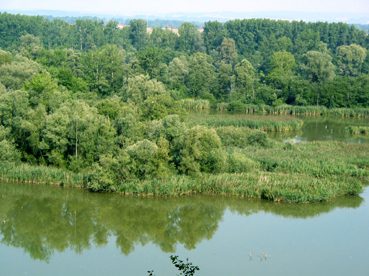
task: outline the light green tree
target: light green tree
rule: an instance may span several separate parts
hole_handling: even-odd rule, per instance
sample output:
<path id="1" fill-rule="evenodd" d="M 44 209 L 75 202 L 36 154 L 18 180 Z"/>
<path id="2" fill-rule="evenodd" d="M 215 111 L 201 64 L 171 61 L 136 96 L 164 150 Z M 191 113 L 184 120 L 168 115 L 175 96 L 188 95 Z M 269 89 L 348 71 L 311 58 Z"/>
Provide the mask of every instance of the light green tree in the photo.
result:
<path id="1" fill-rule="evenodd" d="M 220 61 L 225 63 L 226 64 L 230 64 L 233 66 L 238 56 L 237 51 L 234 40 L 230 38 L 224 38 L 219 50 L 220 53 L 219 56 Z"/>
<path id="2" fill-rule="evenodd" d="M 271 60 L 270 73 L 267 77 L 267 80 L 272 83 L 277 84 L 277 85 L 283 82 L 285 78 L 287 78 L 293 75 L 293 71 L 296 67 L 297 66 L 293 54 L 290 53 L 285 51 L 280 51 L 275 53 L 274 53 Z"/>
<path id="3" fill-rule="evenodd" d="M 310 51 L 303 55 L 302 59 L 302 63 L 300 64 L 300 68 L 306 73 L 310 81 L 319 85 L 319 88 L 317 94 L 317 105 L 319 105 L 319 99 L 321 87 L 323 83 L 334 80 L 335 74 L 335 67 L 332 63 L 332 57 L 326 53 L 315 51 Z"/>
<path id="4" fill-rule="evenodd" d="M 136 104 L 140 104 L 152 96 L 159 95 L 168 94 L 163 83 L 159 82 L 156 80 L 144 75 L 140 75 L 129 79 L 128 84 L 123 93 L 123 98 Z"/>
<path id="5" fill-rule="evenodd" d="M 188 83 L 191 95 L 191 96 L 196 97 L 203 93 L 209 92 L 211 86 L 214 82 L 215 78 L 215 68 L 212 64 L 212 58 L 208 55 L 201 53 L 195 53 L 190 57 L 189 68 L 189 83 Z"/>
<path id="6" fill-rule="evenodd" d="M 254 98 L 254 87 L 255 69 L 247 59 L 243 59 L 240 63 L 236 64 L 234 71 L 235 71 L 235 85 L 237 92 L 243 95 L 248 97 L 252 95 Z"/>
<path id="7" fill-rule="evenodd" d="M 364 61 L 366 57 L 367 53 L 367 50 L 359 45 L 355 44 L 348 45 L 350 46 L 345 45 L 337 47 L 336 52 L 336 54 L 338 58 L 338 65 L 339 67 L 345 75 L 353 76 L 357 76 L 359 74 L 361 65 Z"/>
<path id="8" fill-rule="evenodd" d="M 183 56 L 182 56 L 178 58 L 174 58 L 169 64 L 168 69 L 170 81 L 171 84 L 173 89 L 184 89 L 188 80 L 189 70 L 187 61 L 185 57 Z"/>
<path id="9" fill-rule="evenodd" d="M 8 88 L 16 90 L 17 89 L 21 89 L 23 86 L 25 81 L 29 79 L 34 75 L 43 71 L 41 65 L 29 59 L 18 54 L 19 55 L 15 55 L 11 63 L 9 64 L 3 64 L 0 68 L 0 82 Z"/>

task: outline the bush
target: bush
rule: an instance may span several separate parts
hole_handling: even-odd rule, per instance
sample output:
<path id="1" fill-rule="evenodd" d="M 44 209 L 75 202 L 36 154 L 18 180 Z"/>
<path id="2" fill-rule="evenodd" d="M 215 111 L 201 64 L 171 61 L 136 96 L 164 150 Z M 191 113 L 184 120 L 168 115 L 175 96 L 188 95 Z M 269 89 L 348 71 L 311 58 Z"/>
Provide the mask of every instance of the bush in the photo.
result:
<path id="1" fill-rule="evenodd" d="M 258 169 L 259 165 L 255 162 L 248 158 L 243 154 L 238 152 L 233 152 L 235 153 L 230 154 L 228 159 L 229 167 L 228 171 L 231 173 L 235 173 L 250 172 L 254 170 Z"/>
<path id="2" fill-rule="evenodd" d="M 250 134 L 247 139 L 248 140 L 248 144 L 254 146 L 269 147 L 270 145 L 270 141 L 268 138 L 267 134 L 263 131 L 256 130 L 251 133 Z"/>
<path id="3" fill-rule="evenodd" d="M 174 159 L 179 170 L 184 173 L 197 173 L 205 171 L 206 172 L 217 172 L 224 162 L 224 157 L 225 153 L 221 150 L 221 140 L 214 130 L 207 129 L 207 128 L 199 125 L 188 130 L 180 137 L 175 146 L 177 150 Z"/>
<path id="4" fill-rule="evenodd" d="M 240 101 L 233 101 L 229 103 L 228 108 L 229 111 L 238 112 L 244 112 L 246 108 L 246 105 Z"/>

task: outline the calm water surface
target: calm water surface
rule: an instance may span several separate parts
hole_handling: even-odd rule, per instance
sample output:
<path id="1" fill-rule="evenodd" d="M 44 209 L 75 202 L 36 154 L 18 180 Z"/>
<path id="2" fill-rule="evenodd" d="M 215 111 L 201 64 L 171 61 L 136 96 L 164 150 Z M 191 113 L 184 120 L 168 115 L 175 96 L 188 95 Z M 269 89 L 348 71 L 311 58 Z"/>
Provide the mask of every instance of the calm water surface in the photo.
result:
<path id="1" fill-rule="evenodd" d="M 344 141 L 348 143 L 369 143 L 369 135 L 359 134 L 349 134 L 344 131 L 345 127 L 350 126 L 369 126 L 369 118 L 348 118 L 344 117 L 324 116 L 294 116 L 303 120 L 304 124 L 301 130 L 296 132 L 274 133 L 267 133 L 272 138 L 280 141 L 303 142 L 321 140 L 325 141 L 332 140 Z"/>
<path id="2" fill-rule="evenodd" d="M 359 196 L 341 197 L 328 202 L 304 204 L 275 203 L 263 200 L 251 200 L 235 197 L 197 195 L 182 197 L 156 198 L 123 196 L 111 194 L 97 194 L 82 190 L 37 185 L 0 182 L 0 275 L 147 275 L 147 270 L 153 269 L 156 275 L 177 275 L 168 257 L 175 253 L 182 259 L 188 258 L 202 269 L 195 275 L 369 275 L 369 240 L 368 236 L 369 222 L 368 189 Z M 267 252 L 268 257 L 259 258 L 261 252 Z M 251 251 L 254 258 L 248 257 Z"/>

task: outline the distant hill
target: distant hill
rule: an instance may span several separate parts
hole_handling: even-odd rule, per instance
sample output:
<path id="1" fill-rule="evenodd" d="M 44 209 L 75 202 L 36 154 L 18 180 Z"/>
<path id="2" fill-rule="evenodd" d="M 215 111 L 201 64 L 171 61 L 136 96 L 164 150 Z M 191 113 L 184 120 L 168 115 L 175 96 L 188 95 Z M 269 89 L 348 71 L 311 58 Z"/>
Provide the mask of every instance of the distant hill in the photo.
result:
<path id="1" fill-rule="evenodd" d="M 215 21 L 224 22 L 235 19 L 254 18 L 264 18 L 290 20 L 301 20 L 311 22 L 321 21 L 334 22 L 342 22 L 352 24 L 369 24 L 369 17 L 368 13 L 340 12 L 313 12 L 291 11 L 271 11 L 249 12 L 224 12 L 198 13 L 178 12 L 174 13 L 152 14 L 136 13 L 136 14 L 121 12 L 116 14 L 100 13 L 93 13 L 69 11 L 51 10 L 36 10 L 32 11 L 12 10 L 0 10 L 0 12 L 6 11 L 7 13 L 30 15 L 37 15 L 68 18 L 78 18 L 93 17 L 109 20 L 113 18 L 125 19 L 140 18 L 151 20 L 159 19 L 160 20 L 197 22 L 202 23 L 208 21 Z"/>

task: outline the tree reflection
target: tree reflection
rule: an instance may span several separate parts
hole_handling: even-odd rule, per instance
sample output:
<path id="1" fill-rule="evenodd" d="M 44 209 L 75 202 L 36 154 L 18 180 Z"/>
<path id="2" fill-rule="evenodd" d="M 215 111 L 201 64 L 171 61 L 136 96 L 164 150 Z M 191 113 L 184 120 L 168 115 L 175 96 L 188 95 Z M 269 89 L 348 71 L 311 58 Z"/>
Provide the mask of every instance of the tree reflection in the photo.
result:
<path id="1" fill-rule="evenodd" d="M 276 203 L 263 200 L 250 200 L 238 197 L 196 195 L 180 197 L 158 198 L 123 196 L 111 194 L 99 194 L 81 190 L 40 185 L 4 183 L 0 181 L 0 233 L 2 237 L 1 242 L 9 246 L 23 248 L 32 258 L 48 262 L 55 251 L 62 252 L 67 249 L 72 250 L 79 254 L 93 245 L 98 246 L 106 245 L 110 236 L 116 237 L 116 244 L 124 254 L 129 255 L 137 245 L 144 245 L 150 242 L 158 246 L 162 251 L 170 253 L 175 252 L 177 244 L 183 244 L 186 249 L 194 249 L 198 243 L 205 239 L 211 239 L 215 233 L 227 207 L 233 212 L 243 215 L 255 214 L 261 211 L 292 218 L 308 218 L 329 212 L 336 208 L 358 208 L 363 201 L 361 197 L 355 196 L 341 197 L 328 202 L 305 204 Z"/>

